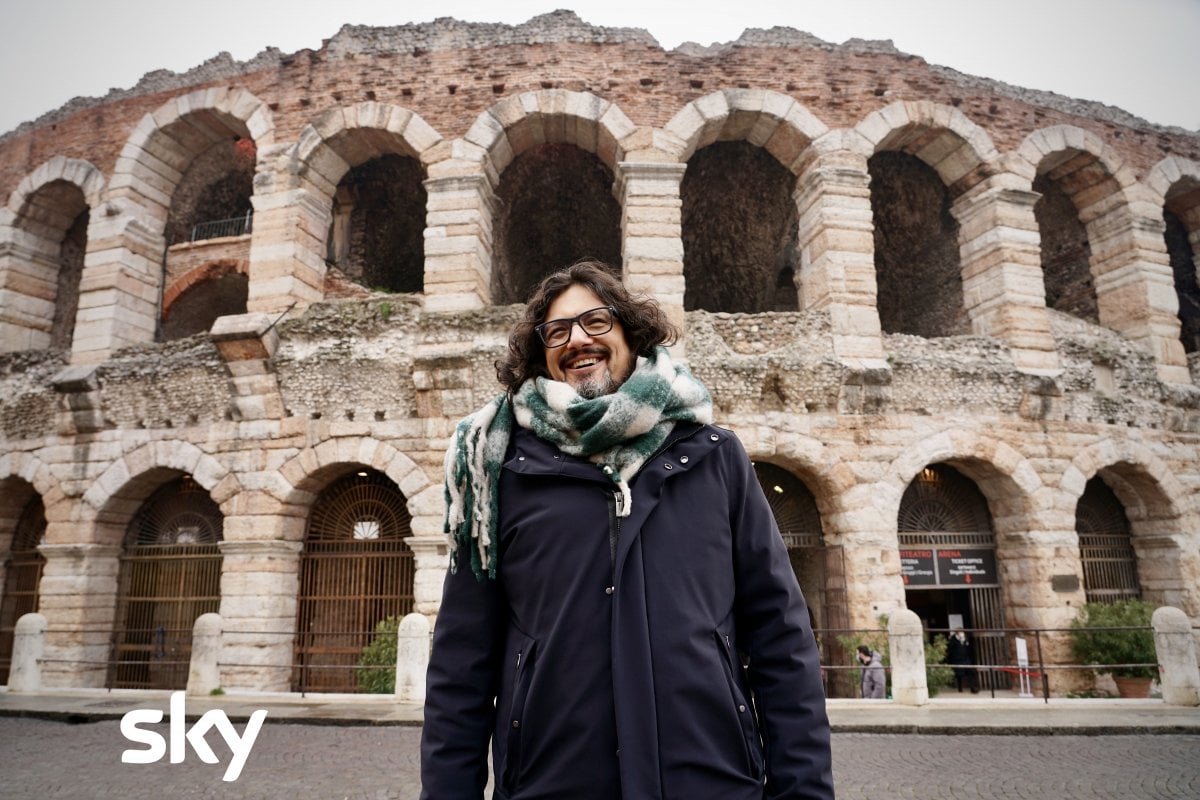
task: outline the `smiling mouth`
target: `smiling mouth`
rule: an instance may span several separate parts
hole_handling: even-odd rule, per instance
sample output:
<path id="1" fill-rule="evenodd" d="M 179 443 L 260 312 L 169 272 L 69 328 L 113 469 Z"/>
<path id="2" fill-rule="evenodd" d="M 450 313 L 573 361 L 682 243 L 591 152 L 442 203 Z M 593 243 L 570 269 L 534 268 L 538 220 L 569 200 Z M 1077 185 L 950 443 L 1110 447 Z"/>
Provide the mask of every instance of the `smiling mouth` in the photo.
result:
<path id="1" fill-rule="evenodd" d="M 607 351 L 599 349 L 578 352 L 564 358 L 560 362 L 560 366 L 564 371 L 577 370 L 583 370 L 595 366 L 605 359 L 608 355 Z"/>

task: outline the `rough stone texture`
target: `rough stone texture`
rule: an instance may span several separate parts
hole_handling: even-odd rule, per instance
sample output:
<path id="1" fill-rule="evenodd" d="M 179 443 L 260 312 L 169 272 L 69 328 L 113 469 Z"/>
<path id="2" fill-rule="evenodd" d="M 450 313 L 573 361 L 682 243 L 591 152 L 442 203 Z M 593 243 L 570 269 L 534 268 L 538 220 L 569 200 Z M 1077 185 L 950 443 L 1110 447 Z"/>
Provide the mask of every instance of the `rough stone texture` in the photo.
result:
<path id="1" fill-rule="evenodd" d="M 825 544 L 843 548 L 842 585 L 803 588 L 844 592 L 847 624 L 864 629 L 906 603 L 896 526 L 906 488 L 927 465 L 946 464 L 974 482 L 985 499 L 996 544 L 1005 622 L 1016 627 L 1065 628 L 1085 593 L 1054 580 L 1082 574 L 1074 513 L 1087 484 L 1100 478 L 1126 509 L 1143 596 L 1200 620 L 1200 357 L 1194 350 L 1187 265 L 1200 241 L 1200 135 L 1152 126 L 1118 111 L 948 72 L 877 41 L 831 45 L 787 28 L 748 32 L 736 43 L 663 52 L 644 31 L 595 28 L 562 11 L 516 26 L 437 22 L 377 30 L 348 26 L 318 51 L 268 52 L 242 65 L 222 56 L 185 75 L 153 73 L 134 89 L 71 105 L 0 138 L 0 344 L 0 484 L 15 497 L 42 496 L 47 522 L 42 610 L 50 623 L 51 685 L 102 685 L 117 598 L 118 548 L 131 517 L 157 487 L 188 473 L 224 514 L 221 616 L 227 621 L 223 678 L 231 688 L 287 689 L 297 604 L 298 559 L 312 505 L 331 482 L 361 468 L 381 471 L 404 494 L 412 520 L 414 609 L 435 615 L 446 556 L 442 532 L 442 454 L 455 422 L 497 393 L 494 368 L 527 290 L 544 271 L 583 254 L 609 259 L 631 288 L 654 296 L 685 334 L 675 351 L 711 389 L 719 424 L 734 428 L 755 460 L 795 474 L 815 500 Z M 245 200 L 245 151 L 253 139 L 253 233 L 167 248 L 171 232 Z M 178 339 L 155 343 L 163 318 L 189 321 Z M 1063 635 L 1042 637 L 1050 660 L 1071 659 Z M 0 543 L 9 540 L 17 514 L 0 519 Z M 1061 275 L 1049 267 L 1065 252 L 1072 263 Z"/>

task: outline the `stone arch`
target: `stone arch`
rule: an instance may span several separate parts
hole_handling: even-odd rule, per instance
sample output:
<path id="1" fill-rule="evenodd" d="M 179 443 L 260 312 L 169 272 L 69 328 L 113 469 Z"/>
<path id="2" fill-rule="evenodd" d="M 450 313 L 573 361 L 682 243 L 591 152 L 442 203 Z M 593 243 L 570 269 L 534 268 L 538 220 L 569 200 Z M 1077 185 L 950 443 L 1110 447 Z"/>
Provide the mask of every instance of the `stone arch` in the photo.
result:
<path id="1" fill-rule="evenodd" d="M 1179 314 L 1184 350 L 1188 353 L 1200 351 L 1200 250 L 1200 162 L 1171 155 L 1155 165 L 1145 179 L 1145 184 L 1156 206 L 1162 209 L 1166 230 L 1165 239 L 1179 305 Z"/>
<path id="2" fill-rule="evenodd" d="M 1200 566 L 1200 554 L 1193 534 L 1200 526 L 1200 516 L 1189 492 L 1169 464 L 1140 443 L 1107 439 L 1086 448 L 1078 454 L 1064 472 L 1061 485 L 1065 503 L 1074 508 L 1091 478 L 1100 477 L 1122 503 L 1129 522 L 1143 590 L 1149 601 L 1182 608 L 1194 618 L 1200 615 L 1200 601 L 1193 577 Z"/>
<path id="3" fill-rule="evenodd" d="M 190 475 L 197 484 L 207 491 L 224 513 L 229 513 L 225 505 L 240 491 L 239 481 L 224 464 L 189 442 L 177 440 L 161 440 L 140 445 L 114 461 L 98 476 L 82 498 L 88 515 L 95 526 L 94 543 L 119 546 L 125 533 L 124 527 L 146 498 L 157 488 L 168 480 L 182 474 Z"/>
<path id="4" fill-rule="evenodd" d="M 841 538 L 855 529 L 844 525 L 843 516 L 855 508 L 847 502 L 847 497 L 856 484 L 852 470 L 830 449 L 813 437 L 791 432 L 772 432 L 753 438 L 747 449 L 752 459 L 761 458 L 797 474 L 808 485 L 813 493 L 823 520 L 829 523 L 828 536 Z"/>
<path id="5" fill-rule="evenodd" d="M 614 265 L 622 261 L 621 212 L 614 193 L 620 163 L 625 159 L 625 143 L 636 129 L 617 105 L 590 93 L 561 90 L 546 90 L 507 97 L 480 115 L 465 136 L 464 154 L 477 159 L 486 181 L 487 202 L 483 204 L 491 223 L 482 231 L 490 263 L 487 270 L 488 292 L 492 303 L 522 302 L 544 275 L 582 257 L 593 257 Z"/>
<path id="6" fill-rule="evenodd" d="M 167 287 L 163 294 L 162 311 L 164 338 L 170 339 L 202 331 L 207 331 L 218 316 L 246 313 L 245 281 L 249 273 L 249 263 L 243 259 L 218 259 L 194 268 L 180 277 Z M 179 310 L 197 317 L 182 328 L 176 325 L 174 331 L 172 314 L 177 301 L 181 301 Z M 216 287 L 218 283 L 227 283 L 232 276 L 241 276 L 236 285 Z M 214 287 L 214 291 L 201 298 L 196 291 L 203 291 L 206 287 Z"/>
<path id="7" fill-rule="evenodd" d="M 1095 322 L 1145 342 L 1156 356 L 1160 380 L 1173 383 L 1190 383 L 1180 336 L 1177 297 L 1156 287 L 1170 284 L 1173 278 L 1163 243 L 1165 223 L 1160 209 L 1145 200 L 1150 193 L 1136 180 L 1132 170 L 1099 135 L 1073 126 L 1061 125 L 1035 131 L 1026 138 L 1016 153 L 1035 167 L 1034 190 L 1047 193 L 1040 204 L 1060 195 L 1083 228 L 1086 241 L 1054 245 L 1052 232 L 1041 231 L 1043 271 L 1057 249 L 1071 254 L 1065 289 L 1066 296 L 1095 294 Z M 1045 275 L 1048 303 L 1055 303 L 1055 283 L 1063 280 L 1055 272 Z M 1070 236 L 1071 214 L 1059 213 Z"/>
<path id="8" fill-rule="evenodd" d="M 463 152 L 470 160 L 483 162 L 494 186 L 499 176 L 517 156 L 538 145 L 548 143 L 570 144 L 595 155 L 615 174 L 619 162 L 625 159 L 629 140 L 637 129 L 620 107 L 589 92 L 550 89 L 511 96 L 497 103 L 479 115 L 464 137 L 464 142 L 474 148 Z"/>
<path id="9" fill-rule="evenodd" d="M 64 497 L 59 480 L 55 479 L 48 466 L 34 454 L 21 451 L 14 451 L 0 455 L 0 481 L 15 477 L 30 485 L 43 499 Z M 47 500 L 47 508 L 51 504 Z"/>
<path id="10" fill-rule="evenodd" d="M 678 145 L 667 150 L 682 163 L 687 162 L 695 152 L 715 142 L 743 140 L 768 151 L 786 168 L 798 176 L 806 163 L 802 157 L 810 144 L 830 130 L 808 108 L 790 96 L 763 89 L 727 89 L 708 94 L 687 104 L 664 126 L 664 130 L 678 140 Z"/>
<path id="11" fill-rule="evenodd" d="M 797 175 L 809 158 L 807 151 L 814 140 L 828 132 L 828 128 L 792 97 L 762 90 L 733 89 L 711 93 L 683 107 L 664 128 L 681 145 L 670 153 L 686 164 L 680 187 L 684 283 L 684 309 L 747 313 L 799 310 L 800 248 L 798 238 L 799 216 L 796 199 Z"/>
<path id="12" fill-rule="evenodd" d="M 384 474 L 397 486 L 406 499 L 409 512 L 414 521 L 414 533 L 418 533 L 423 526 L 416 524 L 419 517 L 442 513 L 439 505 L 435 510 L 429 507 L 430 497 L 435 505 L 441 502 L 440 485 L 432 482 L 421 467 L 410 457 L 390 444 L 370 437 L 342 437 L 328 440 L 297 453 L 279 468 L 280 481 L 270 490 L 271 495 L 283 504 L 302 513 L 311 506 L 331 475 L 356 465 L 367 466 Z M 299 526 L 292 534 L 303 537 L 303 526 Z"/>
<path id="13" fill-rule="evenodd" d="M 53 347 L 69 348 L 73 332 L 90 214 L 97 206 L 105 183 L 103 175 L 94 165 L 84 160 L 55 156 L 25 176 L 9 197 L 7 209 L 11 219 L 10 235 L 0 245 L 0 274 L 9 276 L 1 280 L 13 295 L 0 312 L 0 340 L 13 349 Z"/>
<path id="14" fill-rule="evenodd" d="M 984 177 L 988 167 L 999 155 L 989 134 L 956 108 L 927 101 L 898 101 L 869 114 L 853 128 L 872 145 L 874 153 L 891 150 L 912 155 L 936 171 L 947 189 L 956 197 Z"/>

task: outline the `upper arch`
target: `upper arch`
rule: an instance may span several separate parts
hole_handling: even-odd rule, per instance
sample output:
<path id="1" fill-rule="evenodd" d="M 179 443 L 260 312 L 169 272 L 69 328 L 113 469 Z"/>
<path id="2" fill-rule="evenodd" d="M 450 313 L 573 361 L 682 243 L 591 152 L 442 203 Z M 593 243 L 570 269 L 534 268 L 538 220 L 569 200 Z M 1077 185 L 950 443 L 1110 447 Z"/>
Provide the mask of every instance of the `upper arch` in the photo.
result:
<path id="1" fill-rule="evenodd" d="M 853 128 L 872 145 L 874 153 L 887 150 L 904 152 L 916 157 L 935 170 L 947 187 L 956 187 L 957 194 L 975 183 L 969 176 L 985 177 L 979 173 L 998 160 L 999 154 L 989 134 L 954 107 L 926 101 L 898 101 L 869 114 Z"/>

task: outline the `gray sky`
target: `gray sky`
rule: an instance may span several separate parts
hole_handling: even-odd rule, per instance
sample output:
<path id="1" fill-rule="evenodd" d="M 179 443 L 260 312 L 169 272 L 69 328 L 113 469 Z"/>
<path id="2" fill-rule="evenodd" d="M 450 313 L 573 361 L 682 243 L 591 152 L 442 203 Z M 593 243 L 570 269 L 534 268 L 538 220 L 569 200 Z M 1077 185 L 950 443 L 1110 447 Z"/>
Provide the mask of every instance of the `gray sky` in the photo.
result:
<path id="1" fill-rule="evenodd" d="M 147 72 L 159 69 L 186 71 L 224 50 L 243 61 L 272 45 L 285 52 L 318 47 L 345 23 L 384 26 L 426 21 L 445 15 L 468 21 L 516 24 L 556 8 L 571 8 L 584 20 L 596 25 L 645 28 L 668 50 L 687 40 L 707 44 L 734 40 L 747 27 L 789 26 L 838 44 L 849 38 L 891 39 L 900 50 L 966 73 L 1116 106 L 1155 123 L 1200 130 L 1200 0 L 771 0 L 695 0 L 686 3 L 573 0 L 481 2 L 477 0 L 436 0 L 432 3 L 365 0 L 206 0 L 196 4 L 167 0 L 2 0 L 0 39 L 0 132 L 5 132 L 78 96 L 102 96 L 111 88 L 130 88 Z"/>

